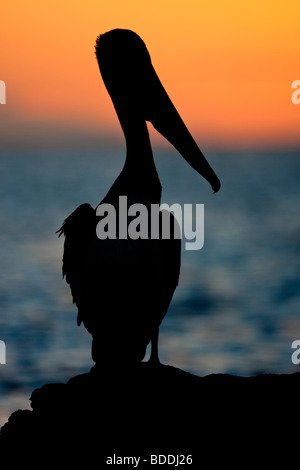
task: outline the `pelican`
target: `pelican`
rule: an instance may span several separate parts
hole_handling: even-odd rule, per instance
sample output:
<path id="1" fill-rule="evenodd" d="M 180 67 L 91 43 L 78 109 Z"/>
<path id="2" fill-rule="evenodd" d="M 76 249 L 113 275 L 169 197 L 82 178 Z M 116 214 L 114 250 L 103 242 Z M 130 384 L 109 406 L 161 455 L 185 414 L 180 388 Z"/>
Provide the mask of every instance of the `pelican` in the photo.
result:
<path id="1" fill-rule="evenodd" d="M 174 236 L 176 222 L 173 218 L 173 230 L 169 239 L 140 239 L 99 239 L 96 234 L 96 226 L 100 219 L 95 208 L 88 204 L 82 204 L 66 219 L 58 232 L 65 235 L 62 273 L 70 287 L 73 299 L 78 309 L 77 324 L 83 324 L 92 336 L 92 359 L 97 363 L 107 364 L 122 360 L 127 364 L 143 361 L 147 346 L 151 342 L 150 363 L 159 363 L 158 348 L 159 327 L 167 311 L 179 279 L 181 256 L 181 240 Z M 160 204 L 162 189 L 155 165 L 146 121 L 150 122 L 157 131 L 168 140 L 189 164 L 208 181 L 215 193 L 220 189 L 220 181 L 197 145 L 168 96 L 153 67 L 149 53 L 142 39 L 133 30 L 115 29 L 97 37 L 95 49 L 100 72 L 117 114 L 126 142 L 126 157 L 123 169 L 100 204 L 110 204 L 118 211 L 119 196 L 127 196 L 128 205 L 142 204 L 149 208 L 153 204 Z"/>

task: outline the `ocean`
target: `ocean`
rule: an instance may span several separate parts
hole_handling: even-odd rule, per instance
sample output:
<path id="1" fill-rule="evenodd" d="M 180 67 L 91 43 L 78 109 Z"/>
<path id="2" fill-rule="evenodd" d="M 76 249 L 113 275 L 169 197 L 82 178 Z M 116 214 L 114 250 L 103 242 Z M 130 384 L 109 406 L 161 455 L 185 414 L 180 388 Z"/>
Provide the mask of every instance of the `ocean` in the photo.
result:
<path id="1" fill-rule="evenodd" d="M 223 183 L 220 192 L 214 195 L 208 184 L 174 151 L 156 149 L 155 160 L 163 188 L 162 203 L 204 204 L 204 247 L 196 251 L 182 249 L 182 262 L 180 282 L 168 312 L 161 326 L 159 348 L 161 361 L 202 376 L 211 373 L 227 373 L 248 376 L 260 373 L 291 373 L 300 371 L 300 366 L 292 362 L 292 342 L 300 338 L 300 153 L 289 151 L 212 152 L 205 154 Z M 73 376 L 87 371 L 94 365 L 90 354 L 91 338 L 83 326 L 76 327 L 76 308 L 72 303 L 69 287 L 62 278 L 61 267 L 63 241 L 56 233 L 65 218 L 80 204 L 86 202 L 96 206 L 106 193 L 123 166 L 124 156 L 123 151 L 101 150 L 99 152 L 63 151 L 3 152 L 0 158 L 0 236 L 1 265 L 0 288 L 0 339 L 6 346 L 6 364 L 0 364 L 0 426 L 6 422 L 12 410 L 30 408 L 29 398 L 33 389 L 52 382 L 65 382 Z"/>

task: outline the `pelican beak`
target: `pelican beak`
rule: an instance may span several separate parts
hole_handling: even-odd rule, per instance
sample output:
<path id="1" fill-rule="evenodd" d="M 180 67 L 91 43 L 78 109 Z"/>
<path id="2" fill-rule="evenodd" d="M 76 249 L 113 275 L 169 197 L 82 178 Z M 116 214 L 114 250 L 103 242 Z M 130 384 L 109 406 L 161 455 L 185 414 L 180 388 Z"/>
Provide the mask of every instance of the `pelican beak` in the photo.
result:
<path id="1" fill-rule="evenodd" d="M 148 97 L 147 95 L 147 113 L 146 120 L 150 121 L 156 130 L 171 143 L 188 163 L 204 178 L 209 182 L 214 192 L 218 192 L 221 185 L 220 181 L 202 153 L 195 141 L 188 130 L 160 81 L 153 67 L 152 68 Z"/>

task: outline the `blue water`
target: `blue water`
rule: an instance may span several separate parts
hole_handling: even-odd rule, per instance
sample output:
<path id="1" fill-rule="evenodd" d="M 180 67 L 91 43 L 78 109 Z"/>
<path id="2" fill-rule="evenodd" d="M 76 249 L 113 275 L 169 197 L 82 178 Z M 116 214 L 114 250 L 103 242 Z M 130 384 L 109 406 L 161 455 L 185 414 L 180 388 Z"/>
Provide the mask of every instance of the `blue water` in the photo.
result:
<path id="1" fill-rule="evenodd" d="M 263 372 L 287 373 L 300 371 L 300 367 L 291 363 L 291 341 L 300 338 L 300 153 L 290 152 L 206 154 L 223 183 L 219 194 L 212 194 L 209 185 L 186 164 L 177 153 L 157 150 L 156 161 L 163 189 L 163 203 L 205 204 L 205 241 L 203 249 L 198 251 L 183 251 L 180 284 L 161 328 L 160 353 L 162 361 L 201 375 L 216 372 L 234 373 L 246 376 Z M 6 343 L 6 365 L 0 365 L 0 426 L 14 409 L 30 407 L 28 399 L 32 390 L 46 382 L 65 381 L 74 375 L 89 370 L 93 364 L 90 355 L 90 337 L 84 328 L 76 326 L 76 309 L 72 304 L 69 288 L 61 278 L 61 262 L 63 242 L 55 233 L 63 221 L 79 204 L 86 202 L 97 205 L 123 166 L 123 153 L 104 151 L 97 152 L 31 153 L 17 152 L 2 154 L 0 160 L 0 233 L 1 267 L 0 290 L 0 339 Z"/>

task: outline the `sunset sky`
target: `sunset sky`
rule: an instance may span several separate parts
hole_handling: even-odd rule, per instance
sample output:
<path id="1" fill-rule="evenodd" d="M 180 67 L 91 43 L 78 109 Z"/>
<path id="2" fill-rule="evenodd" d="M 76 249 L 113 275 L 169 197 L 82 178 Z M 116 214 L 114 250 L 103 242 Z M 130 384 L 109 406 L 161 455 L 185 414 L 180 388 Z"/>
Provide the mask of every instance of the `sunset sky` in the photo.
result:
<path id="1" fill-rule="evenodd" d="M 216 0 L 212 2 L 195 0 L 159 0 L 143 1 L 139 0 L 33 1 L 14 1 L 1 4 L 0 57 L 0 79 L 6 83 L 6 105 L 0 105 L 0 138 L 4 147 L 29 147 L 39 143 L 76 143 L 80 135 L 86 144 L 108 139 L 117 140 L 122 137 L 116 114 L 101 78 L 94 52 L 94 45 L 97 35 L 114 28 L 132 29 L 142 37 L 148 47 L 154 67 L 173 102 L 200 146 L 233 148 L 269 146 L 293 148 L 300 145 L 300 106 L 292 103 L 292 82 L 300 78 L 300 37 L 299 30 L 300 4 L 299 0 L 273 1 Z"/>

